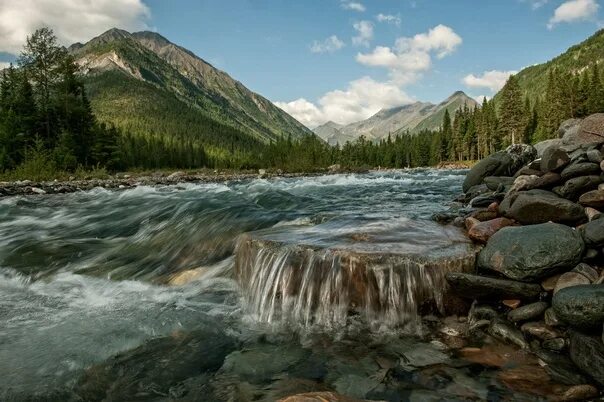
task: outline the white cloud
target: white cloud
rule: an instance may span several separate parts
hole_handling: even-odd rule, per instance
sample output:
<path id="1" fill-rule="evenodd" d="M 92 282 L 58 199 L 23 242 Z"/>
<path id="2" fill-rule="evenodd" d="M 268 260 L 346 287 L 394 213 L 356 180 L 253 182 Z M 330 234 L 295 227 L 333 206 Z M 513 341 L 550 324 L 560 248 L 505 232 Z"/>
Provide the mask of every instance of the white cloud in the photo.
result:
<path id="1" fill-rule="evenodd" d="M 328 38 L 322 41 L 314 41 L 310 47 L 311 53 L 332 53 L 344 47 L 346 44 L 335 35 L 333 35 Z"/>
<path id="2" fill-rule="evenodd" d="M 379 22 L 384 23 L 395 24 L 393 25 L 400 26 L 401 24 L 401 20 L 400 16 L 396 15 L 387 15 L 381 13 L 376 16 L 376 20 Z"/>
<path id="3" fill-rule="evenodd" d="M 548 24 L 548 29 L 553 29 L 557 24 L 584 21 L 595 19 L 600 6 L 595 0 L 570 0 L 565 2 L 556 9 Z"/>
<path id="4" fill-rule="evenodd" d="M 396 84 L 388 82 L 384 83 L 376 81 L 369 77 L 364 77 L 350 83 L 346 90 L 337 90 L 329 92 L 320 98 L 317 105 L 302 98 L 288 103 L 284 102 L 275 102 L 276 105 L 290 114 L 303 124 L 312 128 L 331 120 L 341 124 L 346 124 L 366 119 L 384 108 L 390 108 L 413 102 L 411 98 Z"/>
<path id="5" fill-rule="evenodd" d="M 353 37 L 352 40 L 353 44 L 359 46 L 364 46 L 368 47 L 373 38 L 374 34 L 374 28 L 373 24 L 369 21 L 361 21 L 352 25 L 357 32 L 357 36 Z"/>
<path id="6" fill-rule="evenodd" d="M 1 71 L 9 67 L 11 63 L 10 62 L 6 62 L 0 61 L 0 71 Z"/>
<path id="7" fill-rule="evenodd" d="M 463 78 L 462 82 L 469 87 L 476 88 L 488 88 L 494 93 L 498 91 L 503 87 L 510 76 L 516 74 L 518 71 L 502 71 L 492 70 L 484 72 L 482 75 L 477 76 L 473 74 L 470 74 Z"/>
<path id="8" fill-rule="evenodd" d="M 361 3 L 359 2 L 342 0 L 341 3 L 341 7 L 346 10 L 349 10 L 361 12 L 367 11 L 366 10 L 365 6 Z"/>
<path id="9" fill-rule="evenodd" d="M 150 17 L 150 11 L 142 0 L 36 0 L 0 0 L 0 51 L 16 54 L 20 52 L 27 36 L 40 26 L 47 26 L 53 29 L 62 44 L 67 45 L 80 41 L 86 41 L 113 27 L 133 30 L 147 28 L 146 23 Z"/>
<path id="10" fill-rule="evenodd" d="M 420 77 L 422 72 L 429 70 L 432 64 L 432 55 L 435 54 L 437 58 L 442 58 L 454 52 L 462 42 L 462 38 L 449 27 L 442 25 L 438 25 L 427 32 L 410 37 L 404 37 L 397 39 L 394 48 L 380 46 L 376 47 L 373 51 L 367 54 L 359 53 L 356 58 L 359 63 L 370 66 L 387 68 L 392 79 L 400 85 L 408 84 L 415 81 Z"/>
<path id="11" fill-rule="evenodd" d="M 523 2 L 528 3 L 530 4 L 532 9 L 535 10 L 536 10 L 542 7 L 548 3 L 550 1 L 548 0 L 520 0 Z"/>

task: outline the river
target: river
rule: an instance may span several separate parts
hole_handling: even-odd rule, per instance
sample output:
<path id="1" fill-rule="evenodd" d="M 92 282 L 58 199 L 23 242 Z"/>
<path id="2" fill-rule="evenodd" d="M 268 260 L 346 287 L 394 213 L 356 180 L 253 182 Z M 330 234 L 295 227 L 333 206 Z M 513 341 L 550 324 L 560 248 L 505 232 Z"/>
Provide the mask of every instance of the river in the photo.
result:
<path id="1" fill-rule="evenodd" d="M 405 225 L 430 238 L 434 225 L 429 216 L 448 207 L 459 192 L 465 171 L 419 169 L 358 174 L 282 179 L 261 179 L 221 184 L 188 184 L 160 187 L 141 187 L 120 191 L 98 189 L 74 194 L 5 198 L 0 200 L 0 391 L 3 400 L 24 400 L 37 396 L 47 400 L 91 399 L 128 400 L 274 400 L 293 393 L 330 389 L 352 397 L 391 400 L 458 400 L 506 395 L 505 388 L 497 385 L 490 371 L 461 363 L 422 330 L 411 333 L 396 325 L 376 326 L 348 315 L 336 326 L 329 326 L 329 319 L 309 319 L 310 309 L 287 317 L 266 313 L 268 296 L 249 292 L 269 292 L 260 285 L 243 290 L 233 274 L 243 233 L 277 233 L 290 244 L 313 237 L 313 246 L 329 248 L 344 233 L 359 241 L 374 228 Z M 407 238 L 413 244 L 413 230 L 406 231 Z M 111 359 L 120 352 L 121 360 Z"/>

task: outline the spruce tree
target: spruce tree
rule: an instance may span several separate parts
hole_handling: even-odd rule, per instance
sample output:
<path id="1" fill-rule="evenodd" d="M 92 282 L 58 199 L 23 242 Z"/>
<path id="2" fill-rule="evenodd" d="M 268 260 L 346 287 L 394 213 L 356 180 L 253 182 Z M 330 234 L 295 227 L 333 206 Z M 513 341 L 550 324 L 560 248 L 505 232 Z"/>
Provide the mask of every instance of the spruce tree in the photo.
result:
<path id="1" fill-rule="evenodd" d="M 521 141 L 523 136 L 526 125 L 526 118 L 522 98 L 522 92 L 516 77 L 513 74 L 508 80 L 502 90 L 501 95 L 500 120 L 500 126 L 499 128 L 504 146 Z"/>

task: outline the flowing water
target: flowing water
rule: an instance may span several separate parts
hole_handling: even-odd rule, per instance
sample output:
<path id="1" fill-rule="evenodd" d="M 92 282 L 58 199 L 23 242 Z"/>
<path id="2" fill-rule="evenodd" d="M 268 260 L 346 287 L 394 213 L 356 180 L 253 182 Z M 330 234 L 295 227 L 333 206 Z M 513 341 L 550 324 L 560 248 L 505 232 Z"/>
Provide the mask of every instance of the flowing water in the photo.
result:
<path id="1" fill-rule="evenodd" d="M 24 400 L 37 396 L 44 400 L 275 400 L 291 393 L 329 389 L 351 396 L 390 400 L 405 400 L 485 398 L 499 389 L 487 374 L 482 381 L 467 367 L 457 362 L 440 344 L 408 335 L 407 323 L 414 321 L 413 334 L 418 334 L 420 301 L 429 300 L 442 309 L 442 274 L 434 274 L 435 264 L 450 270 L 467 270 L 469 246 L 455 233 L 446 233 L 429 220 L 432 213 L 448 208 L 460 189 L 464 171 L 413 170 L 349 175 L 251 181 L 219 184 L 187 184 L 165 187 L 142 187 L 121 191 L 94 190 L 75 194 L 0 199 L 0 400 Z M 419 368 L 441 366 L 437 374 L 427 374 Z"/>

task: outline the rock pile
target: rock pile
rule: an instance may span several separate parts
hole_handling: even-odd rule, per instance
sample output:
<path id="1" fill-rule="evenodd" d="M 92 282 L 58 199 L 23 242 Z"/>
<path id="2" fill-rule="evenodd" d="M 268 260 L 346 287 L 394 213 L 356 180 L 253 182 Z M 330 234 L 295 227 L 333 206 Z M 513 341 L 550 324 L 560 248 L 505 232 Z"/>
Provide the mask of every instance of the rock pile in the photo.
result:
<path id="1" fill-rule="evenodd" d="M 480 329 L 486 335 L 531 351 L 539 357 L 549 375 L 567 385 L 604 388 L 604 218 L 601 212 L 604 208 L 604 114 L 595 114 L 583 120 L 574 119 L 563 123 L 559 132 L 560 138 L 534 145 L 514 145 L 481 161 L 469 171 L 463 185 L 464 194 L 459 200 L 468 205 L 457 217 L 451 214 L 441 214 L 440 218 L 467 229 L 469 238 L 485 247 L 479 253 L 475 273 L 453 273 L 446 275 L 453 292 L 475 302 L 468 317 L 471 330 Z M 477 311 L 489 311 L 480 316 Z"/>

